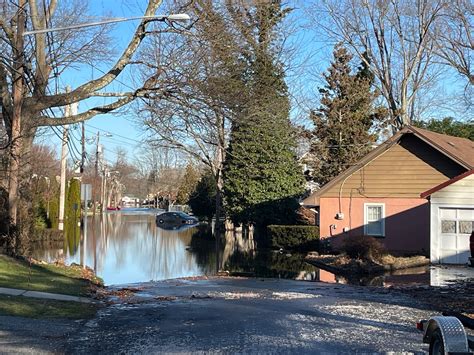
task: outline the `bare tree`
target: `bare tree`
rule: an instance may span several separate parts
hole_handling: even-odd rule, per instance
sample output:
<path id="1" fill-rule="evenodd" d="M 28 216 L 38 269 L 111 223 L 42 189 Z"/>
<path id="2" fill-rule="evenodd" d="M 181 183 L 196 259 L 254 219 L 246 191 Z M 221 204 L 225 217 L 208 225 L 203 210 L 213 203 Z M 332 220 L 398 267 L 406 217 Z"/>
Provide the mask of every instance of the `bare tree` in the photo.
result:
<path id="1" fill-rule="evenodd" d="M 110 165 L 110 170 L 114 172 L 113 177 L 114 184 L 110 186 L 114 186 L 116 192 L 125 192 L 128 194 L 141 198 L 143 198 L 145 194 L 142 188 L 143 186 L 143 179 L 138 168 L 134 164 L 130 163 L 127 157 L 127 152 L 121 147 L 117 147 L 116 152 L 116 158 L 114 162 Z"/>
<path id="2" fill-rule="evenodd" d="M 468 0 L 452 0 L 447 1 L 435 27 L 431 31 L 433 39 L 435 43 L 435 52 L 442 62 L 455 70 L 462 76 L 467 78 L 467 92 L 474 86 L 474 73 L 473 69 L 474 53 L 474 36 L 472 32 L 474 25 L 473 21 L 474 15 L 474 5 L 472 1 Z M 468 102 L 473 99 L 468 97 Z"/>
<path id="3" fill-rule="evenodd" d="M 391 124 L 397 129 L 404 125 L 409 124 L 414 117 L 417 100 L 422 89 L 436 77 L 437 69 L 433 64 L 435 53 L 435 45 L 431 34 L 431 30 L 445 5 L 446 0 L 325 0 L 321 8 L 317 8 L 315 17 L 318 25 L 322 26 L 329 35 L 337 41 L 343 41 L 370 69 L 377 79 L 376 84 L 386 103 L 390 114 Z"/>
<path id="4" fill-rule="evenodd" d="M 40 176 L 46 177 L 53 178 L 59 173 L 60 169 L 60 163 L 57 157 L 57 152 L 52 148 L 46 145 L 34 144 L 32 148 L 32 155 L 36 158 L 31 161 L 31 172 Z"/>
<path id="5" fill-rule="evenodd" d="M 2 112 L 10 143 L 9 184 L 9 213 L 13 223 L 16 223 L 17 212 L 20 160 L 30 148 L 37 129 L 41 126 L 56 126 L 75 123 L 86 120 L 96 115 L 110 112 L 123 106 L 150 90 L 161 91 L 155 85 L 155 79 L 151 77 L 135 89 L 123 92 L 103 92 L 126 68 L 130 64 L 134 54 L 145 37 L 153 19 L 145 19 L 141 21 L 128 44 L 117 59 L 103 75 L 80 85 L 67 93 L 60 93 L 54 90 L 55 79 L 67 68 L 104 59 L 104 54 L 109 53 L 108 46 L 104 42 L 104 28 L 79 32 L 71 31 L 48 33 L 37 33 L 31 36 L 24 36 L 25 31 L 29 29 L 37 31 L 61 24 L 61 26 L 75 24 L 86 19 L 83 2 L 79 0 L 64 2 L 40 0 L 18 0 L 18 3 L 3 1 L 0 5 L 3 11 L 0 17 L 0 37 L 3 51 L 0 57 L 0 100 Z M 105 104 L 96 106 L 68 117 L 64 117 L 59 109 L 70 104 L 86 100 L 93 97 L 106 97 L 111 99 Z M 150 0 L 143 16 L 153 16 L 161 4 L 162 0 Z"/>
<path id="6" fill-rule="evenodd" d="M 162 86 L 170 89 L 167 95 L 157 99 L 151 94 L 141 110 L 145 124 L 152 136 L 151 141 L 156 146 L 178 149 L 207 166 L 215 176 L 217 188 L 216 201 L 216 220 L 222 215 L 222 170 L 230 125 L 239 103 L 245 101 L 246 93 L 242 78 L 242 66 L 239 58 L 242 54 L 242 40 L 229 10 L 232 6 L 230 2 L 225 5 L 208 0 L 196 0 L 185 10 L 194 14 L 197 19 L 190 34 L 173 43 L 164 40 L 161 34 L 154 38 L 153 44 L 143 52 L 142 61 L 148 63 L 148 69 L 145 73 L 145 78 L 156 72 Z"/>
<path id="7" fill-rule="evenodd" d="M 171 148 L 153 145 L 153 142 L 148 142 L 140 151 L 133 163 L 137 170 L 137 176 L 141 177 L 137 183 L 143 195 L 151 195 L 156 196 L 160 194 L 164 194 L 171 189 L 177 188 L 180 183 L 179 177 L 183 174 L 175 174 L 183 170 L 183 162 L 187 158 L 184 153 Z"/>

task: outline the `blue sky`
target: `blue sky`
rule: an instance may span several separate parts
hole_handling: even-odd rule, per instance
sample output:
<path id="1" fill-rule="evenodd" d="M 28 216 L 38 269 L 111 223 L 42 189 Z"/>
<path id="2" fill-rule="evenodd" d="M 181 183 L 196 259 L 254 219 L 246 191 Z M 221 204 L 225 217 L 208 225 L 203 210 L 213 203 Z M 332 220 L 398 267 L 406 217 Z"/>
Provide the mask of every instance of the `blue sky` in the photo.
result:
<path id="1" fill-rule="evenodd" d="M 314 76 L 325 69 L 330 59 L 332 48 L 325 43 L 314 41 L 314 34 L 307 31 L 301 31 L 300 28 L 305 25 L 302 7 L 298 8 L 298 0 L 294 0 L 293 6 L 297 9 L 290 15 L 290 20 L 299 29 L 292 34 L 288 44 L 297 49 L 299 56 L 291 59 L 287 80 L 292 94 L 293 106 L 292 114 L 297 123 L 301 123 L 304 118 L 308 100 L 316 91 L 315 87 L 302 85 L 302 71 L 306 72 L 304 77 Z M 128 106 L 127 110 L 121 110 L 113 114 L 99 115 L 86 122 L 86 137 L 96 136 L 97 132 L 101 134 L 111 133 L 112 137 L 100 137 L 106 152 L 106 160 L 113 161 L 116 155 L 115 150 L 119 147 L 126 150 L 131 161 L 138 154 L 141 147 L 140 140 L 144 137 L 144 133 L 137 120 L 134 104 Z M 130 17 L 142 15 L 146 6 L 146 1 L 123 0 L 119 1 L 107 0 L 95 0 L 90 2 L 90 22 L 106 17 Z M 92 66 L 83 66 L 78 70 L 71 70 L 62 75 L 58 83 L 59 87 L 63 89 L 68 85 L 74 88 L 88 80 L 95 78 L 108 69 L 109 65 L 97 63 Z M 115 57 L 117 57 L 125 47 L 134 31 L 138 21 L 132 21 L 115 24 L 111 33 L 115 49 Z M 105 91 L 125 91 L 132 86 L 133 79 L 128 70 L 120 75 L 117 82 L 107 87 Z M 61 127 L 52 130 L 47 128 L 47 134 L 36 141 L 46 143 L 56 146 L 59 154 Z M 70 148 L 72 155 L 80 156 L 77 152 L 80 148 L 80 128 L 72 129 L 71 145 L 76 146 Z M 79 111 L 83 111 L 96 105 L 105 103 L 107 99 L 95 99 L 79 103 Z M 94 143 L 90 143 L 87 148 L 90 155 L 95 151 Z M 158 14 L 166 14 L 165 6 L 162 6 L 162 11 L 158 10 Z M 317 53 L 316 57 L 313 53 Z"/>
<path id="2" fill-rule="evenodd" d="M 296 123 L 301 124 L 307 117 L 307 110 L 317 105 L 317 88 L 323 84 L 321 74 L 326 70 L 331 59 L 333 43 L 329 42 L 318 33 L 310 24 L 309 18 L 311 14 L 307 9 L 308 2 L 300 0 L 289 0 L 290 5 L 296 9 L 289 15 L 288 22 L 293 27 L 287 45 L 295 51 L 288 62 L 289 68 L 287 75 L 287 79 L 293 103 L 292 118 Z M 105 145 L 105 159 L 112 162 L 115 158 L 115 152 L 117 148 L 124 148 L 128 153 L 129 160 L 133 160 L 139 153 L 141 146 L 140 141 L 144 135 L 135 114 L 136 106 L 133 104 L 128 106 L 127 110 L 121 110 L 113 114 L 99 115 L 86 122 L 86 137 L 91 137 L 100 132 L 101 136 L 100 141 Z M 142 15 L 146 5 L 146 0 L 95 0 L 90 2 L 91 22 L 106 17 L 130 17 Z M 111 66 L 98 63 L 93 66 L 83 66 L 78 70 L 69 71 L 62 76 L 58 84 L 62 89 L 67 85 L 75 87 L 94 77 L 95 78 Z M 118 24 L 114 26 L 111 35 L 115 49 L 114 60 L 125 47 L 133 33 L 138 21 L 131 21 Z M 127 70 L 119 76 L 118 81 L 108 87 L 105 91 L 125 91 L 134 86 L 135 77 Z M 442 91 L 448 95 L 457 89 L 460 85 L 457 77 L 454 75 L 443 80 Z M 59 147 L 60 143 L 59 137 L 61 128 L 60 127 L 38 139 L 38 142 L 44 142 Z M 78 156 L 80 129 L 72 130 L 72 141 L 71 154 Z M 105 103 L 106 99 L 100 98 L 80 103 L 79 111 L 83 111 L 95 105 Z M 447 106 L 443 108 L 437 108 L 436 112 L 431 113 L 432 116 L 452 115 L 452 107 Z M 89 153 L 93 154 L 95 150 L 93 141 L 88 146 Z M 163 7 L 157 14 L 163 14 L 167 11 Z M 105 137 L 104 133 L 110 133 L 113 137 Z"/>
<path id="3" fill-rule="evenodd" d="M 100 143 L 105 147 L 105 160 L 114 161 L 116 156 L 115 152 L 117 148 L 125 149 L 128 153 L 128 157 L 132 160 L 141 147 L 140 140 L 143 134 L 133 113 L 134 109 L 133 104 L 115 113 L 96 116 L 85 122 L 86 136 L 90 142 L 86 144 L 88 153 L 92 156 L 95 151 L 95 143 L 93 139 L 99 131 L 100 137 Z M 141 16 L 145 8 L 132 1 L 95 0 L 90 2 L 91 22 L 103 18 Z M 91 79 L 99 76 L 111 66 L 97 63 L 92 66 L 82 65 L 79 70 L 71 70 L 62 75 L 58 83 L 59 87 L 63 89 L 68 85 L 74 88 Z M 112 28 L 111 35 L 115 49 L 115 59 L 126 46 L 134 31 L 138 21 L 131 21 L 117 24 Z M 47 129 L 44 135 L 37 138 L 38 142 L 55 146 L 59 155 L 60 145 L 60 137 L 63 128 L 58 126 L 55 130 Z M 128 70 L 120 75 L 118 80 L 103 91 L 126 91 L 133 87 L 133 81 Z M 77 125 L 76 127 L 71 127 L 70 144 L 70 154 L 73 158 L 79 158 L 81 128 Z M 84 111 L 96 105 L 104 104 L 107 99 L 98 98 L 91 100 L 79 103 L 79 112 Z M 141 1 L 144 5 L 146 1 Z M 108 137 L 109 133 L 113 136 Z"/>

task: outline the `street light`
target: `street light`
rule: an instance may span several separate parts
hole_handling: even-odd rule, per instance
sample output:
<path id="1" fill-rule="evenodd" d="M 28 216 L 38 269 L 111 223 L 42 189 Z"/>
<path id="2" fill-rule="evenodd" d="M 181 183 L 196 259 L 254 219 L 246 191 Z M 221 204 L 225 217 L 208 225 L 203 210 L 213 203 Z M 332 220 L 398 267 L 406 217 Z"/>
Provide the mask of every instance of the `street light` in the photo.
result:
<path id="1" fill-rule="evenodd" d="M 177 22 L 184 22 L 190 20 L 190 16 L 184 13 L 182 14 L 158 15 L 141 16 L 122 18 L 115 18 L 105 19 L 100 21 L 75 25 L 60 27 L 43 29 L 39 30 L 25 31 L 22 36 L 37 34 L 67 30 L 72 29 L 77 29 L 95 26 L 115 23 L 136 20 L 149 19 L 151 20 Z"/>

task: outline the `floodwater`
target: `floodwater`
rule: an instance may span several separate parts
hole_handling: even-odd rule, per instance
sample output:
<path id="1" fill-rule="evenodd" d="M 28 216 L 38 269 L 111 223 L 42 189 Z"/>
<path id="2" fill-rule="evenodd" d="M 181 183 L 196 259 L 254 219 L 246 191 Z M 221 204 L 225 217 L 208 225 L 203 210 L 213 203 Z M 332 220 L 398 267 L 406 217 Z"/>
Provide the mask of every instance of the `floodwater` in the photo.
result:
<path id="1" fill-rule="evenodd" d="M 391 274 L 368 278 L 344 278 L 317 268 L 304 262 L 304 255 L 258 249 L 257 242 L 252 233 L 227 232 L 222 234 L 217 242 L 209 228 L 205 225 L 166 230 L 157 226 L 155 220 L 157 210 L 147 209 L 124 209 L 120 211 L 112 211 L 96 218 L 88 217 L 87 228 L 69 233 L 64 242 L 38 245 L 32 256 L 47 261 L 63 260 L 67 264 L 75 263 L 89 266 L 103 279 L 106 285 L 124 284 L 207 275 L 215 275 L 217 271 L 226 271 L 231 275 L 284 278 L 301 280 L 379 286 L 411 284 L 439 284 L 440 269 L 421 268 L 406 270 Z"/>

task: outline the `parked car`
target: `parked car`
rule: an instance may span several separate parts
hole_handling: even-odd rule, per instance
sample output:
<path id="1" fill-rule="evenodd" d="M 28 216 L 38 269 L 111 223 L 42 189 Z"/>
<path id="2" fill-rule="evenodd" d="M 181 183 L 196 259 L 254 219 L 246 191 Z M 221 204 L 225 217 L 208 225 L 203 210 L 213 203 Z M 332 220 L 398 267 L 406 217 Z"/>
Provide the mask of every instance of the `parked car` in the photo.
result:
<path id="1" fill-rule="evenodd" d="M 198 223 L 198 219 L 183 212 L 164 212 L 156 216 L 156 221 L 158 225 L 193 225 Z"/>

